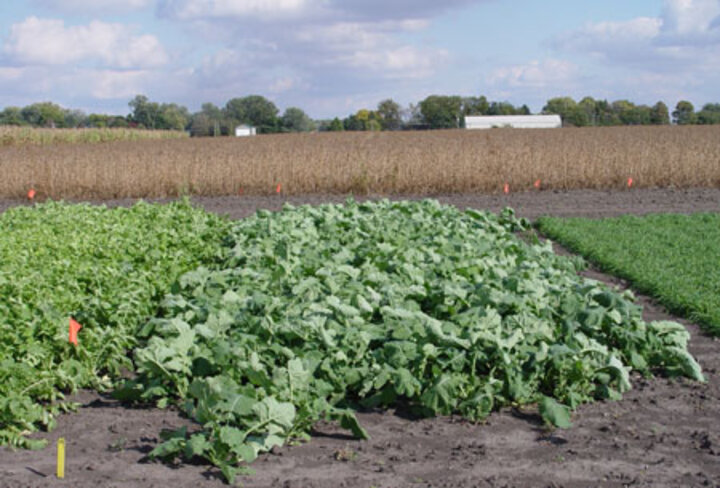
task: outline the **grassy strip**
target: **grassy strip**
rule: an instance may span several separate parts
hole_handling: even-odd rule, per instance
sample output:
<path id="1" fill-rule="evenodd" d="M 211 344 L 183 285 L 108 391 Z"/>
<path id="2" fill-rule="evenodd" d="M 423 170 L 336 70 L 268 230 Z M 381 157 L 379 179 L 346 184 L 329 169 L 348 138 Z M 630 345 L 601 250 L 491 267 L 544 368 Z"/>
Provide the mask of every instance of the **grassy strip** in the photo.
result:
<path id="1" fill-rule="evenodd" d="M 55 129 L 24 127 L 0 126 L 0 146 L 46 145 L 57 144 L 96 143 L 118 141 L 133 141 L 150 139 L 155 140 L 187 138 L 188 134 L 183 131 L 130 129 L 118 128 L 93 128 L 71 129 Z"/>
<path id="2" fill-rule="evenodd" d="M 564 219 L 545 217 L 538 221 L 539 229 L 548 236 L 587 258 L 604 270 L 631 281 L 635 288 L 654 297 L 674 313 L 684 316 L 702 325 L 714 335 L 720 335 L 720 274 L 718 270 L 720 263 L 720 214 L 677 215 L 663 214 L 642 217 L 632 216 L 595 220 L 578 218 Z"/>

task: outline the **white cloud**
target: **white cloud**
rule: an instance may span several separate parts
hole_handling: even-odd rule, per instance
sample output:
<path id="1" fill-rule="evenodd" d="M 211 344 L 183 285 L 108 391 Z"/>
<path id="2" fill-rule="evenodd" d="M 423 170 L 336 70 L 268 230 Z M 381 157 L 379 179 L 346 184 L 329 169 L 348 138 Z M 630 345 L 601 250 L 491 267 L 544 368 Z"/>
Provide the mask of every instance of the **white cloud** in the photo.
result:
<path id="1" fill-rule="evenodd" d="M 581 28 L 557 37 L 554 42 L 555 47 L 565 51 L 588 54 L 614 65 L 621 65 L 634 70 L 661 73 L 670 73 L 695 68 L 711 69 L 720 72 L 720 27 L 716 26 L 720 17 L 720 0 L 665 0 L 662 15 L 655 17 L 642 17 L 620 22 L 602 22 L 588 24 Z"/>
<path id="2" fill-rule="evenodd" d="M 143 70 L 88 70 L 82 74 L 82 80 L 77 80 L 85 86 L 92 97 L 99 99 L 111 100 L 112 99 L 128 99 L 139 93 L 143 93 L 154 75 L 150 72 Z M 68 83 L 73 83 L 73 79 L 68 79 Z M 71 78 L 75 78 L 74 74 Z"/>
<path id="3" fill-rule="evenodd" d="M 638 50 L 645 51 L 649 43 L 660 34 L 663 22 L 660 18 L 642 17 L 627 21 L 590 23 L 579 29 L 559 36 L 555 41 L 555 45 L 561 49 L 566 50 L 586 53 L 601 58 L 623 58 L 636 59 Z"/>
<path id="4" fill-rule="evenodd" d="M 492 71 L 486 80 L 492 85 L 505 85 L 511 87 L 530 87 L 537 88 L 552 87 L 558 85 L 566 85 L 576 80 L 579 72 L 577 65 L 566 60 L 550 59 L 542 61 L 535 60 L 526 64 L 510 66 L 500 67 Z"/>
<path id="5" fill-rule="evenodd" d="M 662 17 L 663 21 L 663 30 L 667 32 L 683 36 L 687 35 L 693 36 L 710 32 L 713 28 L 717 29 L 717 23 L 720 18 L 720 1 L 716 0 L 666 0 Z"/>
<path id="6" fill-rule="evenodd" d="M 20 106 L 40 101 L 49 100 L 71 108 L 76 108 L 85 100 L 93 100 L 88 105 L 95 106 L 104 101 L 120 101 L 119 106 L 124 107 L 129 99 L 139 93 L 147 93 L 148 89 L 156 88 L 162 81 L 162 77 L 157 72 L 150 70 L 124 70 L 81 68 L 60 68 L 56 66 L 27 66 L 29 67 L 0 68 L 0 106 L 16 105 Z"/>
<path id="7" fill-rule="evenodd" d="M 160 4 L 159 12 L 164 16 L 179 20 L 218 19 L 254 17 L 273 19 L 295 15 L 304 14 L 309 10 L 313 9 L 315 4 L 309 0 L 182 0 L 166 0 Z"/>
<path id="8" fill-rule="evenodd" d="M 296 85 L 296 81 L 291 77 L 284 77 L 278 79 L 272 83 L 269 87 L 269 91 L 272 93 L 280 93 L 285 92 L 291 89 Z"/>
<path id="9" fill-rule="evenodd" d="M 102 12 L 124 12 L 144 9 L 154 4 L 156 0 L 104 0 L 100 1 L 96 0 L 33 0 L 33 3 L 37 4 L 42 7 L 49 8 L 56 11 L 74 13 L 86 13 L 91 12 L 95 13 Z"/>
<path id="10" fill-rule="evenodd" d="M 490 0 L 395 0 L 391 1 L 383 0 L 161 0 L 158 9 L 162 16 L 181 20 L 218 19 L 235 19 L 258 18 L 266 20 L 276 20 L 285 17 L 296 19 L 314 20 L 323 19 L 351 21 L 363 21 L 417 18 L 429 18 L 450 10 L 468 5 L 486 2 Z"/>
<path id="11" fill-rule="evenodd" d="M 430 76 L 448 60 L 449 54 L 442 49 L 415 46 L 407 43 L 398 42 L 392 33 L 397 32 L 410 32 L 420 29 L 426 25 L 426 21 L 416 20 L 390 21 L 372 24 L 361 22 L 340 22 L 325 26 L 309 25 L 292 33 L 286 43 L 308 52 L 317 51 L 318 56 L 311 56 L 306 61 L 313 65 L 322 65 L 355 70 L 361 77 L 363 73 L 377 77 L 390 79 L 405 78 L 418 78 Z"/>
<path id="12" fill-rule="evenodd" d="M 133 29 L 123 24 L 93 21 L 86 25 L 66 26 L 63 20 L 55 19 L 41 19 L 33 16 L 11 26 L 10 35 L 3 49 L 6 54 L 17 63 L 23 65 L 59 65 L 82 62 L 99 62 L 107 67 L 122 68 L 155 67 L 168 63 L 168 55 L 156 37 L 151 35 L 135 35 Z"/>

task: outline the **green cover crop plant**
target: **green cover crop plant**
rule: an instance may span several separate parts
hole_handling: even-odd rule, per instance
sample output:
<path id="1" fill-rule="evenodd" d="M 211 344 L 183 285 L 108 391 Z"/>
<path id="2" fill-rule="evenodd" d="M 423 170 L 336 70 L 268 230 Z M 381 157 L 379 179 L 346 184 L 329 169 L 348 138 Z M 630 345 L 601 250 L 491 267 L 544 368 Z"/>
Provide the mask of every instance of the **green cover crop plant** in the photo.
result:
<path id="1" fill-rule="evenodd" d="M 544 217 L 538 223 L 541 231 L 574 251 L 579 253 L 605 270 L 630 281 L 635 288 L 656 298 L 672 311 L 698 323 L 713 335 L 720 336 L 720 274 L 718 270 L 720 251 L 720 213 L 699 213 L 692 215 L 662 214 L 643 216 L 627 216 L 603 219 L 562 219 Z"/>
<path id="2" fill-rule="evenodd" d="M 104 207 L 49 202 L 33 207 L 13 208 L 0 215 L 0 443 L 24 447 L 41 447 L 45 442 L 24 435 L 40 428 L 51 429 L 56 413 L 73 407 L 63 401 L 65 393 L 82 387 L 107 388 L 123 368 L 133 369 L 127 354 L 137 343 L 135 335 L 139 326 L 155 315 L 158 301 L 181 274 L 220 257 L 222 240 L 229 226 L 227 221 L 182 202 L 165 205 L 137 204 L 131 208 L 108 209 Z M 83 324 L 77 348 L 68 342 L 69 316 Z"/>
<path id="3" fill-rule="evenodd" d="M 117 391 L 118 397 L 177 404 L 202 427 L 195 431 L 181 430 L 167 435 L 152 455 L 166 457 L 202 457 L 219 466 L 230 481 L 262 452 L 305 435 L 318 418 L 334 418 L 360 438 L 366 435 L 352 412 L 358 407 L 401 405 L 422 415 L 459 413 L 471 420 L 480 420 L 499 407 L 537 403 L 544 419 L 555 426 L 569 427 L 571 409 L 594 399 L 616 399 L 631 387 L 628 374 L 633 370 L 647 375 L 656 370 L 704 381 L 700 368 L 687 351 L 688 331 L 674 322 L 645 323 L 629 292 L 620 294 L 599 283 L 576 275 L 580 263 L 553 254 L 549 243 L 526 243 L 514 234 L 527 228 L 507 210 L 499 216 L 472 210 L 462 212 L 434 201 L 358 203 L 350 201 L 345 205 L 286 207 L 279 213 L 262 211 L 235 224 L 222 261 L 183 274 L 162 302 L 159 315 L 138 332 L 146 344 L 135 350 L 134 358 L 139 376 Z"/>

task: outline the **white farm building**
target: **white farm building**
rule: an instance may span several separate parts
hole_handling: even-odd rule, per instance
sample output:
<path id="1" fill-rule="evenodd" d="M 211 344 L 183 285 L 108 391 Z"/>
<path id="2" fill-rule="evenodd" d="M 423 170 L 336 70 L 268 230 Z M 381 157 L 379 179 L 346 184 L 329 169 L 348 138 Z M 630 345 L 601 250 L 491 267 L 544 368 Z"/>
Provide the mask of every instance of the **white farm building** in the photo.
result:
<path id="1" fill-rule="evenodd" d="M 238 137 L 252 136 L 256 135 L 256 129 L 257 128 L 243 124 L 236 127 L 235 128 L 235 136 Z"/>
<path id="2" fill-rule="evenodd" d="M 465 129 L 488 129 L 496 127 L 529 128 L 558 128 L 562 127 L 562 121 L 560 115 L 504 115 L 500 116 L 465 116 Z"/>

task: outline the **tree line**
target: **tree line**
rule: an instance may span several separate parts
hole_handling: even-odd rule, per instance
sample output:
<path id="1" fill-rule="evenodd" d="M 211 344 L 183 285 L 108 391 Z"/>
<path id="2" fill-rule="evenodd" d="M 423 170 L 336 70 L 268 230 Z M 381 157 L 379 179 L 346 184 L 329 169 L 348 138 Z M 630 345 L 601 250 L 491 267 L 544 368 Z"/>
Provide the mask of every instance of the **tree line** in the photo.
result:
<path id="1" fill-rule="evenodd" d="M 299 107 L 289 107 L 282 114 L 273 102 L 258 94 L 230 99 L 222 108 L 210 103 L 204 103 L 199 111 L 192 113 L 185 107 L 174 103 L 153 102 L 143 95 L 137 95 L 128 104 L 131 111 L 127 116 L 96 114 L 88 114 L 79 110 L 66 109 L 51 102 L 41 102 L 22 107 L 6 107 L 0 114 L 0 125 L 69 128 L 84 127 L 135 128 L 189 131 L 192 136 L 217 136 L 233 134 L 236 126 L 243 124 L 254 126 L 259 133 L 303 132 L 316 131 L 368 131 L 464 128 L 464 117 L 476 115 L 528 115 L 532 113 L 527 105 L 515 106 L 508 102 L 490 101 L 484 96 L 471 97 L 432 95 L 417 103 L 404 107 L 391 99 L 382 100 L 375 109 L 362 109 L 341 119 L 313 120 Z M 671 114 L 666 104 L 661 101 L 652 106 L 635 104 L 627 100 L 608 101 L 585 97 L 577 103 L 572 97 L 557 97 L 547 101 L 540 113 L 560 115 L 565 126 L 661 125 L 672 124 L 720 124 L 720 104 L 707 103 L 698 111 L 688 100 L 679 101 Z"/>

